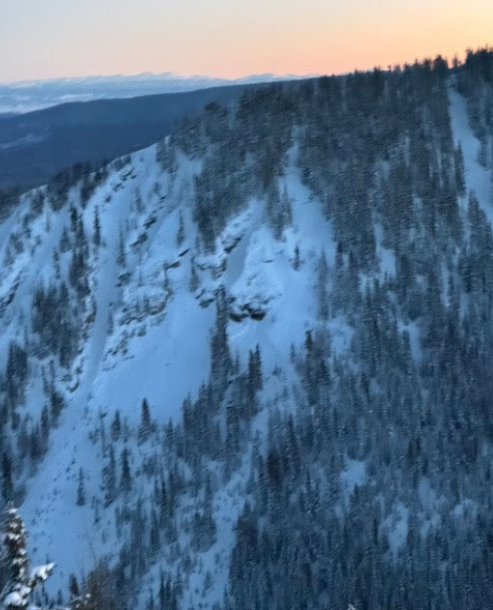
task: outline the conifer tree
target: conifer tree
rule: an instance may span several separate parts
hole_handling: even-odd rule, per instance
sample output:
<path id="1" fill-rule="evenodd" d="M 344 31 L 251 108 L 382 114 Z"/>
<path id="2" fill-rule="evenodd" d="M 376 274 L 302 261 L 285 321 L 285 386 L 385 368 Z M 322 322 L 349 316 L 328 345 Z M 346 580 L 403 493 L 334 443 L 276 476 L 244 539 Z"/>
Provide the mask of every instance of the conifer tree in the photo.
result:
<path id="1" fill-rule="evenodd" d="M 149 436 L 153 430 L 153 423 L 151 418 L 149 405 L 147 400 L 145 397 L 142 402 L 141 409 L 141 422 L 139 432 L 139 441 L 144 442 Z"/>
<path id="2" fill-rule="evenodd" d="M 195 292 L 197 290 L 199 283 L 199 279 L 194 260 L 192 258 L 191 265 L 191 271 L 189 283 L 189 288 L 191 292 Z"/>
<path id="3" fill-rule="evenodd" d="M 2 493 L 4 500 L 8 502 L 12 499 L 14 488 L 12 477 L 12 461 L 7 452 L 4 452 L 2 458 Z"/>
<path id="4" fill-rule="evenodd" d="M 317 275 L 318 275 L 317 282 L 317 292 L 318 310 L 318 314 L 321 320 L 326 321 L 329 317 L 329 307 L 327 290 L 327 286 L 329 271 L 327 261 L 324 253 L 323 252 L 318 262 Z"/>
<path id="5" fill-rule="evenodd" d="M 111 439 L 115 442 L 119 440 L 121 433 L 121 421 L 120 414 L 119 410 L 116 410 L 113 421 L 112 420 L 110 431 L 111 435 Z"/>
<path id="6" fill-rule="evenodd" d="M 262 359 L 261 356 L 260 347 L 258 342 L 255 349 L 255 364 L 256 372 L 257 390 L 262 390 L 263 388 Z"/>
<path id="7" fill-rule="evenodd" d="M 183 215 L 180 211 L 178 231 L 177 236 L 176 241 L 177 239 L 177 246 L 180 247 L 183 243 L 185 239 L 185 232 Z"/>
<path id="8" fill-rule="evenodd" d="M 45 582 L 52 573 L 55 565 L 51 563 L 37 567 L 30 571 L 26 547 L 27 534 L 23 521 L 16 508 L 10 505 L 7 511 L 7 515 L 4 534 L 2 538 L 4 549 L 4 556 L 7 566 L 9 579 L 2 592 L 1 597 L 2 604 L 6 610 L 23 610 L 29 607 L 33 589 L 39 584 Z"/>
<path id="9" fill-rule="evenodd" d="M 78 582 L 76 577 L 74 574 L 70 574 L 69 579 L 69 591 L 72 598 L 77 598 L 80 594 L 80 590 Z"/>
<path id="10" fill-rule="evenodd" d="M 97 206 L 94 211 L 94 243 L 97 248 L 101 245 L 101 231 L 99 214 Z"/>
<path id="11" fill-rule="evenodd" d="M 85 499 L 85 494 L 84 473 L 81 467 L 79 471 L 77 491 L 77 496 L 76 503 L 79 507 L 85 505 L 86 497 Z"/>
<path id="12" fill-rule="evenodd" d="M 122 452 L 121 457 L 121 478 L 120 487 L 123 492 L 127 493 L 131 490 L 132 486 L 132 482 L 130 469 L 129 462 L 129 453 L 127 448 L 125 447 Z"/>
<path id="13" fill-rule="evenodd" d="M 220 395 L 224 391 L 227 385 L 228 375 L 232 367 L 232 363 L 228 339 L 228 309 L 226 293 L 224 286 L 221 286 L 218 291 L 216 301 L 216 324 L 211 339 L 211 377 Z"/>
<path id="14" fill-rule="evenodd" d="M 298 242 L 295 247 L 294 254 L 293 267 L 295 271 L 299 270 L 301 262 L 300 259 L 300 248 Z"/>
<path id="15" fill-rule="evenodd" d="M 107 506 L 113 502 L 117 494 L 116 467 L 116 461 L 113 446 L 110 444 L 109 453 L 109 460 L 103 469 L 102 475 L 105 499 L 105 506 Z"/>
<path id="16" fill-rule="evenodd" d="M 118 248 L 117 261 L 119 266 L 124 267 L 126 266 L 126 250 L 124 234 L 122 227 L 120 225 L 119 235 Z"/>

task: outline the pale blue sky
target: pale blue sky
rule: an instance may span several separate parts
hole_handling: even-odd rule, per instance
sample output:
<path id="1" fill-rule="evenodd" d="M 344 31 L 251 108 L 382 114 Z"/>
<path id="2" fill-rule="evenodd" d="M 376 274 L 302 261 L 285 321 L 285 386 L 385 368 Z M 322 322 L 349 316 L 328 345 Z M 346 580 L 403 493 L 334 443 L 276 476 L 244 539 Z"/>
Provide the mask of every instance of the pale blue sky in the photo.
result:
<path id="1" fill-rule="evenodd" d="M 205 74 L 232 77 L 265 72 L 288 73 L 329 73 L 403 62 L 428 55 L 462 53 L 466 48 L 493 42 L 493 3 L 489 0 L 293 0 L 88 0 L 0 0 L 0 82 L 28 79 L 105 74 L 172 71 L 183 74 Z"/>

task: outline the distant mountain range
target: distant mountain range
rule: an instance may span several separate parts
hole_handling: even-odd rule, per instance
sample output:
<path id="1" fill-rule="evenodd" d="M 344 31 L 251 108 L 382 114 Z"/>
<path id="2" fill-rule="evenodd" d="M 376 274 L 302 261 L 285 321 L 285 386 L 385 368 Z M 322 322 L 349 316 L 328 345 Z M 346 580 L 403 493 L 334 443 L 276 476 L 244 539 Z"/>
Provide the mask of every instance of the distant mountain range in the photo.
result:
<path id="1" fill-rule="evenodd" d="M 56 174 L 76 163 L 89 162 L 95 167 L 103 162 L 147 146 L 165 137 L 183 117 L 197 112 L 210 102 L 228 103 L 238 98 L 246 88 L 258 85 L 245 83 L 186 92 L 144 96 L 122 99 L 103 99 L 87 102 L 72 102 L 24 114 L 4 116 L 0 115 L 0 191 L 13 188 L 24 190 L 43 184 Z M 101 79 L 107 94 L 111 91 L 110 79 Z M 113 91 L 117 91 L 117 82 L 115 78 Z M 87 84 L 98 81 L 87 79 Z M 196 87 L 200 81 L 194 80 Z"/>
<path id="2" fill-rule="evenodd" d="M 146 73 L 129 76 L 118 75 L 112 76 L 96 76 L 35 81 L 24 81 L 4 84 L 0 84 L 0 115 L 8 113 L 25 113 L 69 102 L 82 102 L 113 98 L 128 98 L 140 96 L 191 91 L 207 88 L 228 85 L 250 84 L 280 80 L 295 80 L 300 76 L 266 74 L 249 76 L 237 79 L 229 79 L 204 76 L 186 77 L 167 72 L 159 74 Z"/>

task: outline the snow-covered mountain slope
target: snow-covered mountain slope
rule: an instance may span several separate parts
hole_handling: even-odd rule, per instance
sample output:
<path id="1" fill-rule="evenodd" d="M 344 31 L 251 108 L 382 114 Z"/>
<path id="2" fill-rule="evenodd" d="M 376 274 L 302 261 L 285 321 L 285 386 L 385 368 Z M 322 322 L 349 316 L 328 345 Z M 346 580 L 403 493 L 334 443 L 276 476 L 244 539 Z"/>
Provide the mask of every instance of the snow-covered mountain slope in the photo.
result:
<path id="1" fill-rule="evenodd" d="M 409 418 L 424 429 L 434 388 L 428 384 L 437 367 L 425 363 L 440 343 L 423 303 L 449 317 L 455 310 L 454 282 L 460 284 L 462 249 L 469 254 L 476 209 L 467 199 L 472 190 L 491 223 L 491 172 L 477 163 L 477 141 L 469 126 L 464 99 L 452 88 L 449 93 L 453 144 L 462 148 L 466 188 L 456 196 L 458 206 L 428 220 L 426 188 L 415 175 L 406 200 L 407 173 L 398 174 L 415 152 L 406 133 L 358 173 L 342 162 L 337 136 L 329 138 L 332 149 L 320 156 L 315 133 L 295 126 L 288 138 L 277 124 L 283 147 L 280 171 L 264 180 L 262 173 L 275 156 L 277 141 L 259 128 L 244 136 L 252 150 L 213 157 L 224 135 L 246 106 L 224 116 L 215 106 L 193 130 L 187 143 L 183 134 L 110 164 L 106 169 L 71 184 L 62 194 L 43 188 L 24 195 L 17 210 L 0 224 L 0 371 L 5 371 L 3 382 L 4 451 L 12 458 L 3 471 L 4 494 L 21 503 L 35 562 L 54 561 L 58 566 L 49 584 L 49 593 L 66 592 L 69 575 L 86 576 L 100 560 L 121 566 L 140 608 L 156 595 L 163 575 L 173 578 L 182 608 L 221 606 L 229 578 L 243 579 L 234 569 L 240 525 L 251 518 L 249 504 L 265 505 L 257 523 L 274 522 L 275 500 L 262 496 L 263 484 L 257 479 L 265 464 L 274 489 L 280 476 L 272 448 L 289 412 L 302 422 L 291 443 L 321 444 L 320 453 L 339 443 L 348 449 L 331 460 L 335 483 L 330 484 L 322 462 L 314 461 L 309 474 L 322 489 L 334 494 L 335 519 L 354 509 L 355 489 L 379 489 L 399 444 L 389 440 L 399 424 L 377 442 L 385 455 L 379 468 L 369 458 L 373 421 Z M 441 468 L 434 463 L 415 474 L 419 507 L 410 506 L 410 491 L 375 499 L 381 524 L 373 527 L 387 540 L 384 555 L 400 556 L 414 527 L 425 534 L 438 524 L 446 492 L 426 469 Z M 445 163 L 459 153 L 445 145 L 429 155 L 432 170 L 460 177 L 460 163 Z M 223 189 L 228 208 L 209 183 L 209 171 L 225 182 L 240 174 L 244 192 Z M 327 431 L 328 442 L 313 439 L 333 410 L 332 401 L 344 404 Z M 476 503 L 471 489 L 451 505 L 457 517 Z M 376 360 L 383 357 L 380 343 L 393 346 L 387 361 L 389 388 Z M 310 160 L 327 171 L 330 179 L 316 183 L 306 164 Z M 402 395 L 402 417 L 386 406 L 385 396 Z M 465 319 L 474 305 L 466 289 L 457 297 Z M 348 176 L 346 206 L 335 180 L 346 171 Z M 375 415 L 362 425 L 354 413 L 365 413 L 372 395 Z M 368 216 L 361 205 L 361 183 L 368 189 Z M 408 270 L 405 243 L 416 261 L 414 275 Z M 393 381 L 393 366 L 405 369 L 404 381 Z M 367 152 L 354 135 L 353 148 L 366 160 Z M 432 257 L 428 240 L 439 227 Z M 255 147 L 264 155 L 261 170 L 256 164 Z M 437 135 L 425 120 L 430 142 Z M 306 418 L 314 418 L 313 429 L 303 427 Z M 9 467 L 13 469 L 13 485 L 7 485 Z M 414 436 L 406 459 L 413 459 Z M 398 212 L 381 203 L 387 197 Z M 302 489 L 313 489 L 308 475 Z M 417 406 L 416 419 L 406 400 Z M 255 179 L 265 187 L 250 188 Z"/>
<path id="2" fill-rule="evenodd" d="M 491 172 L 479 163 L 480 143 L 470 127 L 469 119 L 465 100 L 455 89 L 451 88 L 450 93 L 451 115 L 452 129 L 456 143 L 460 145 L 464 154 L 465 168 L 465 180 L 468 191 L 475 193 L 484 212 L 489 221 L 493 225 L 493 188 Z"/>
<path id="3" fill-rule="evenodd" d="M 275 239 L 265 220 L 265 201 L 253 198 L 245 211 L 230 221 L 219 238 L 215 254 L 205 254 L 197 249 L 197 228 L 192 218 L 193 177 L 201 165 L 182 156 L 174 176 L 164 173 L 156 160 L 156 146 L 134 154 L 122 169 L 113 169 L 82 210 L 79 189 L 72 189 L 62 210 L 54 212 L 46 200 L 38 217 L 33 218 L 29 195 L 11 218 L 2 225 L 2 256 L 13 259 L 2 270 L 1 284 L 3 301 L 2 341 L 23 340 L 29 329 L 33 287 L 68 273 L 70 251 L 61 254 L 54 264 L 63 231 L 69 227 L 71 207 L 79 210 L 91 244 L 87 262 L 90 288 L 85 313 L 80 320 L 84 340 L 74 362 L 66 371 L 56 367 L 54 378 L 68 404 L 50 438 L 50 448 L 34 473 L 26 473 L 26 496 L 21 509 L 30 533 L 33 555 L 47 555 L 61 566 L 51 581 L 62 588 L 70 573 L 88 572 L 97 557 L 116 552 L 114 516 L 104 511 L 95 524 L 95 506 L 89 500 L 84 508 L 75 505 L 79 468 L 84 467 L 86 496 L 100 503 L 102 458 L 101 449 L 90 441 L 90 434 L 119 410 L 131 425 L 139 425 L 141 400 L 146 397 L 159 424 L 180 417 L 180 407 L 189 394 L 195 399 L 199 386 L 207 381 L 210 367 L 209 337 L 215 320 L 214 293 L 223 284 L 232 298 L 229 336 L 231 349 L 243 362 L 258 343 L 262 346 L 264 369 L 270 377 L 277 366 L 289 378 L 289 349 L 302 342 L 306 331 L 316 325 L 315 277 L 318 258 L 324 253 L 330 265 L 334 264 L 335 248 L 329 223 L 324 219 L 320 207 L 300 181 L 299 171 L 292 163 L 284 181 L 293 206 L 294 222 L 280 241 Z M 36 417 L 47 399 L 42 388 L 42 368 L 49 366 L 50 358 L 34 358 L 22 412 Z M 343 351 L 349 338 L 345 324 L 333 322 L 334 342 Z M 100 224 L 101 246 L 94 245 L 94 219 L 97 212 Z M 192 291 L 190 287 L 192 263 L 197 271 L 199 285 Z M 266 385 L 265 394 L 276 393 L 276 378 Z M 184 219 L 183 240 L 177 243 L 180 219 Z M 135 447 L 137 464 L 143 456 L 142 449 Z M 7 353 L 4 349 L 0 366 L 5 368 Z M 118 263 L 123 243 L 125 264 Z M 293 268 L 298 245 L 299 269 Z M 20 245 L 13 254 L 13 235 Z M 218 508 L 224 512 L 223 500 L 217 499 Z"/>

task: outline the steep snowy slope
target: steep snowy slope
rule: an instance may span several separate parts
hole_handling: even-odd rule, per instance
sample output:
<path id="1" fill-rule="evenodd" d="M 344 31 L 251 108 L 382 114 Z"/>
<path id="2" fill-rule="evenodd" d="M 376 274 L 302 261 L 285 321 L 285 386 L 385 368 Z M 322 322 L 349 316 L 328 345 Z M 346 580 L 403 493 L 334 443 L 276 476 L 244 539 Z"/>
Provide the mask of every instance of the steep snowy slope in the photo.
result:
<path id="1" fill-rule="evenodd" d="M 252 97 L 230 112 L 209 106 L 202 119 L 162 143 L 114 162 L 96 175 L 82 175 L 60 192 L 44 188 L 25 194 L 17 211 L 0 225 L 0 358 L 3 435 L 2 494 L 19 503 L 30 534 L 30 548 L 35 562 L 53 561 L 58 565 L 48 591 L 66 598 L 69 575 L 86 576 L 101 560 L 115 569 L 116 585 L 136 608 L 168 607 L 221 608 L 226 588 L 236 586 L 237 603 L 250 607 L 256 595 L 246 575 L 259 575 L 265 566 L 241 556 L 265 544 L 273 575 L 285 540 L 301 546 L 282 560 L 303 563 L 295 577 L 327 589 L 326 559 L 360 538 L 361 517 L 372 514 L 370 543 L 382 561 L 402 559 L 416 536 L 429 546 L 440 520 L 472 524 L 481 501 L 467 476 L 460 492 L 441 479 L 443 448 L 468 443 L 470 420 L 458 417 L 448 380 L 457 381 L 480 348 L 467 343 L 479 320 L 475 299 L 487 311 L 487 279 L 478 270 L 473 231 L 490 244 L 470 190 L 489 220 L 493 221 L 491 172 L 477 163 L 478 143 L 469 126 L 465 101 L 453 88 L 439 100 L 450 107 L 450 126 L 439 109 L 428 107 L 419 70 L 411 89 L 421 105 L 412 111 L 422 130 L 409 134 L 400 109 L 388 120 L 394 85 L 401 103 L 410 99 L 405 78 L 396 85 L 389 74 L 387 101 L 374 74 L 374 122 L 359 121 L 357 95 L 345 99 L 337 80 L 310 84 L 283 98 L 275 88 L 271 99 Z M 259 102 L 265 104 L 266 121 L 255 122 Z M 452 342 L 461 343 L 461 359 L 450 356 Z M 325 590 L 312 599 L 329 608 Z M 345 122 L 337 115 L 341 107 L 351 118 Z M 276 590 L 271 574 L 264 590 Z M 336 547 L 337 531 L 348 537 Z M 455 147 L 461 143 L 464 166 Z"/>
<path id="2" fill-rule="evenodd" d="M 11 234 L 20 227 L 19 248 L 2 271 L 1 286 L 5 304 L 1 321 L 3 343 L 28 335 L 33 287 L 67 272 L 70 252 L 59 254 L 58 273 L 54 263 L 64 229 L 70 224 L 70 208 L 79 210 L 91 242 L 88 261 L 90 292 L 82 322 L 83 342 L 73 364 L 64 372 L 57 365 L 54 378 L 67 403 L 51 436 L 49 451 L 32 472 L 22 473 L 27 492 L 21 509 L 31 535 L 30 544 L 35 557 L 48 556 L 60 566 L 51 582 L 51 590 L 64 589 L 69 573 L 86 573 L 100 556 L 117 552 L 113 511 L 103 510 L 101 496 L 102 448 L 90 440 L 91 433 L 112 419 L 117 408 L 132 426 L 140 422 L 140 403 L 145 396 L 159 425 L 179 416 L 182 402 L 189 395 L 196 397 L 199 386 L 206 381 L 210 367 L 209 338 L 215 317 L 214 294 L 221 284 L 231 297 L 230 348 L 245 364 L 249 350 L 261 345 L 265 373 L 269 380 L 264 391 L 266 399 L 290 384 L 289 346 L 302 343 L 306 331 L 317 325 L 315 284 L 318 259 L 323 252 L 332 267 L 336 252 L 330 228 L 317 203 L 302 184 L 293 159 L 284 183 L 292 203 L 294 220 L 281 241 L 275 239 L 265 221 L 265 201 L 253 198 L 245 211 L 228 223 L 213 255 L 197 251 L 197 230 L 192 217 L 193 177 L 201 165 L 182 156 L 173 177 L 163 171 L 157 162 L 154 146 L 134 155 L 122 169 L 110 169 L 108 177 L 82 209 L 78 188 L 71 190 L 64 208 L 54 213 L 47 198 L 38 217 L 33 219 L 29 194 L 15 215 L 2 225 L 2 257 L 13 250 Z M 48 398 L 43 394 L 42 367 L 48 368 L 50 359 L 39 357 L 30 360 L 31 374 L 22 411 L 36 417 Z M 226 489 L 216 501 L 220 528 L 233 521 L 234 511 L 227 509 L 228 493 Z M 334 344 L 343 350 L 349 337 L 343 323 L 333 323 Z M 86 506 L 76 506 L 79 468 L 84 468 Z M 146 452 L 134 442 L 135 469 Z M 94 220 L 97 213 L 101 245 L 95 246 Z M 190 288 L 192 263 L 198 272 L 198 286 Z M 144 500 L 148 492 L 143 482 L 139 493 Z M 229 537 L 220 535 L 219 551 Z M 181 218 L 184 234 L 177 242 Z M 277 366 L 281 379 L 272 375 Z M 123 246 L 125 262 L 119 264 Z"/>
<path id="3" fill-rule="evenodd" d="M 465 177 L 467 190 L 475 193 L 481 206 L 489 221 L 493 225 L 493 188 L 491 171 L 480 165 L 479 160 L 480 142 L 475 136 L 470 126 L 465 100 L 455 89 L 451 88 L 450 93 L 451 117 L 452 127 L 456 143 L 460 145 L 464 154 L 465 168 Z"/>

